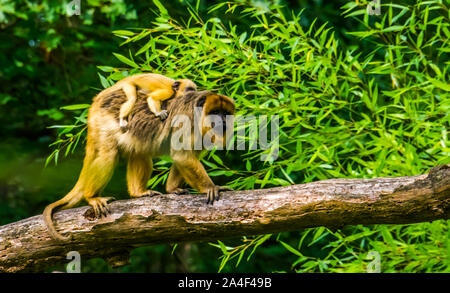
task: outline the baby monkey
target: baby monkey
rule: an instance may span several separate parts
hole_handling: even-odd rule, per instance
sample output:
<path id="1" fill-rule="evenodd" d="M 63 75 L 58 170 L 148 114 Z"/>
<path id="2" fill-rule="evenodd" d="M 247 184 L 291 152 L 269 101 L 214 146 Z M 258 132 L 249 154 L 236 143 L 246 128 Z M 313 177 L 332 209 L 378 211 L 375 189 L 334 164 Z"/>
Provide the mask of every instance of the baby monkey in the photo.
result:
<path id="1" fill-rule="evenodd" d="M 190 91 L 197 91 L 197 85 L 189 79 L 175 80 L 159 74 L 146 73 L 144 74 L 139 74 L 127 77 L 118 82 L 109 89 L 113 90 L 122 89 L 127 97 L 127 101 L 120 107 L 119 120 L 120 127 L 126 127 L 128 123 L 127 118 L 136 103 L 137 93 L 137 89 L 146 96 L 149 110 L 162 120 L 166 119 L 168 115 L 167 110 L 161 110 L 161 101 L 169 99 L 173 97 L 178 97 Z"/>

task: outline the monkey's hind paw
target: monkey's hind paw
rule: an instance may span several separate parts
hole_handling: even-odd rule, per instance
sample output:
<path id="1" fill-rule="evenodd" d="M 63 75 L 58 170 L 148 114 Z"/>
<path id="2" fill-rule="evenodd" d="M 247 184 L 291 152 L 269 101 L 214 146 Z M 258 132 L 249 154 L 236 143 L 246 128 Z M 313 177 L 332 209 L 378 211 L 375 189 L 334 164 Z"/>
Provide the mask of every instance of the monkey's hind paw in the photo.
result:
<path id="1" fill-rule="evenodd" d="M 136 195 L 132 195 L 130 196 L 135 198 L 148 196 L 151 197 L 156 195 L 160 195 L 163 194 L 157 191 L 149 190 L 146 191 L 141 194 Z"/>
<path id="2" fill-rule="evenodd" d="M 93 198 L 87 199 L 87 202 L 92 206 L 94 213 L 94 217 L 96 218 L 100 218 L 103 216 L 107 216 L 110 212 L 110 211 L 107 205 L 108 201 L 116 199 L 113 197 L 95 197 Z"/>
<path id="3" fill-rule="evenodd" d="M 234 190 L 230 188 L 225 186 L 214 186 L 214 187 L 208 190 L 207 193 L 207 204 L 211 203 L 211 205 L 215 202 L 213 201 L 218 201 L 220 197 L 220 192 L 223 191 L 232 191 Z"/>
<path id="4" fill-rule="evenodd" d="M 167 119 L 168 115 L 168 111 L 166 110 L 162 110 L 162 111 L 156 114 L 156 116 L 160 118 L 162 120 L 163 120 Z"/>

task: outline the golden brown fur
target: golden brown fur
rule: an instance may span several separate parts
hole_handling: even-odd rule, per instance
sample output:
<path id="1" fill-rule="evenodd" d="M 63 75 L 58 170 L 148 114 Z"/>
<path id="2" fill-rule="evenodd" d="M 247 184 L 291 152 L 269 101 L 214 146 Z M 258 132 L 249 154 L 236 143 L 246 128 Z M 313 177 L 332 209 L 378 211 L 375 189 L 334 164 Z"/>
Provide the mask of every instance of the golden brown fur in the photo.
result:
<path id="1" fill-rule="evenodd" d="M 119 115 L 121 106 L 127 99 L 123 91 L 119 89 L 114 91 L 106 90 L 97 95 L 94 99 L 88 115 L 88 128 L 86 150 L 82 171 L 74 188 L 63 198 L 47 206 L 44 212 L 44 218 L 50 233 L 55 239 L 66 240 L 71 239 L 58 234 L 52 222 L 52 211 L 57 208 L 64 209 L 72 207 L 84 198 L 93 208 L 96 215 L 108 214 L 107 201 L 112 198 L 97 197 L 109 180 L 120 155 L 124 156 L 128 160 L 127 169 L 127 183 L 130 196 L 135 197 L 154 195 L 159 192 L 147 190 L 146 186 L 152 170 L 152 158 L 164 155 L 170 155 L 174 161 L 169 174 L 165 190 L 170 193 L 184 193 L 188 190 L 181 188 L 185 182 L 195 189 L 202 193 L 207 193 L 208 202 L 213 202 L 219 195 L 220 190 L 227 190 L 213 184 L 198 158 L 199 151 L 193 150 L 176 150 L 171 147 L 171 135 L 174 130 L 171 126 L 172 119 L 180 113 L 189 116 L 190 120 L 194 122 L 194 107 L 198 106 L 203 107 L 203 119 L 211 110 L 222 111 L 227 114 L 234 114 L 234 103 L 230 98 L 207 91 L 187 93 L 179 98 L 166 101 L 166 105 L 169 115 L 167 120 L 162 121 L 149 110 L 144 98 L 138 98 L 128 118 L 128 126 L 124 129 L 119 126 Z M 146 96 L 138 91 L 138 95 Z M 201 133 L 205 133 L 205 129 L 201 129 Z"/>

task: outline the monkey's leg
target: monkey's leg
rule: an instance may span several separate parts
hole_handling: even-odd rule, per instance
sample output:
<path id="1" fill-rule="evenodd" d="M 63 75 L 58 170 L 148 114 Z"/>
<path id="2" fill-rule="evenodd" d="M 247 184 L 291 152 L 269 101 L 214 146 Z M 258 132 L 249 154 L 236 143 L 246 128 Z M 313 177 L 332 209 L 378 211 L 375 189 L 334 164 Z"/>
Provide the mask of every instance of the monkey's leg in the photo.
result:
<path id="1" fill-rule="evenodd" d="M 72 237 L 65 237 L 58 233 L 55 228 L 52 221 L 52 215 L 55 209 L 59 208 L 64 209 L 75 206 L 84 197 L 93 208 L 97 218 L 102 213 L 104 214 L 108 211 L 106 207 L 107 201 L 113 198 L 91 198 L 95 195 L 106 185 L 113 171 L 115 163 L 117 159 L 117 152 L 113 145 L 111 145 L 111 140 L 105 139 L 101 140 L 101 136 L 95 132 L 95 127 L 88 129 L 88 133 L 85 156 L 82 169 L 78 180 L 72 190 L 63 198 L 47 206 L 44 211 L 44 220 L 53 238 L 65 241 L 70 240 Z M 95 148 L 99 141 L 105 148 Z"/>
<path id="2" fill-rule="evenodd" d="M 129 193 L 131 197 L 153 196 L 154 195 L 162 193 L 155 191 L 151 190 L 147 190 L 146 186 L 151 174 L 152 170 L 152 163 L 151 158 L 141 155 L 131 154 L 128 159 L 127 170 L 127 184 Z"/>
<path id="3" fill-rule="evenodd" d="M 126 119 L 130 113 L 135 104 L 136 100 L 136 85 L 127 83 L 122 86 L 122 90 L 123 90 L 127 98 L 127 101 L 121 106 L 119 116 L 119 121 L 120 127 L 126 127 L 128 123 Z"/>
<path id="4" fill-rule="evenodd" d="M 83 166 L 79 181 L 80 187 L 83 191 L 83 198 L 93 207 L 96 218 L 102 215 L 107 215 L 109 212 L 107 205 L 107 201 L 114 199 L 113 197 L 94 197 L 102 191 L 112 176 L 116 164 L 118 159 L 118 154 L 116 149 L 103 147 L 98 152 L 96 156 L 87 156 Z"/>
<path id="5" fill-rule="evenodd" d="M 176 164 L 178 169 L 188 184 L 197 190 L 201 193 L 207 193 L 207 203 L 213 204 L 214 201 L 219 199 L 220 195 L 220 191 L 231 191 L 232 189 L 228 187 L 223 187 L 215 185 L 210 178 L 207 173 L 200 161 L 194 156 L 174 155 L 173 158 Z"/>
<path id="6" fill-rule="evenodd" d="M 160 101 L 166 100 L 172 96 L 172 91 L 163 89 L 153 91 L 151 94 L 148 95 L 147 102 L 150 110 L 158 117 L 162 120 L 166 119 L 168 115 L 167 110 L 162 110 L 161 112 L 161 105 Z"/>
<path id="7" fill-rule="evenodd" d="M 171 165 L 171 167 L 167 181 L 166 185 L 166 189 L 167 193 L 182 194 L 188 194 L 190 193 L 188 189 L 181 188 L 183 184 L 185 181 L 182 175 L 177 167 L 175 163 Z"/>

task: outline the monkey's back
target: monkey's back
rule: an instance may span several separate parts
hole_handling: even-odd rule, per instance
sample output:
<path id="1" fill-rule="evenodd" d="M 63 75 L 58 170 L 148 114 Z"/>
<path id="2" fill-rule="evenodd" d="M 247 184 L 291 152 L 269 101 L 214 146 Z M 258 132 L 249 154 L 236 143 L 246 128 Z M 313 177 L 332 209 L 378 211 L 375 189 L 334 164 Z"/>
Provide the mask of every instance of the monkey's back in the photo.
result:
<path id="1" fill-rule="evenodd" d="M 124 153 L 148 153 L 153 156 L 157 156 L 169 154 L 170 148 L 170 140 L 172 132 L 171 124 L 174 117 L 179 114 L 187 115 L 193 123 L 193 111 L 197 100 L 204 96 L 207 91 L 201 92 L 192 92 L 180 97 L 175 98 L 162 102 L 162 108 L 167 110 L 169 114 L 168 118 L 162 121 L 151 112 L 146 102 L 144 94 L 138 92 L 138 98 L 135 105 L 128 117 L 128 126 L 123 130 L 119 125 L 119 114 L 121 105 L 126 102 L 126 97 L 122 89 L 109 92 L 102 92 L 94 98 L 88 117 L 88 135 L 95 135 L 103 137 L 106 140 L 113 140 L 117 148 Z"/>

